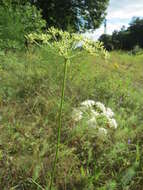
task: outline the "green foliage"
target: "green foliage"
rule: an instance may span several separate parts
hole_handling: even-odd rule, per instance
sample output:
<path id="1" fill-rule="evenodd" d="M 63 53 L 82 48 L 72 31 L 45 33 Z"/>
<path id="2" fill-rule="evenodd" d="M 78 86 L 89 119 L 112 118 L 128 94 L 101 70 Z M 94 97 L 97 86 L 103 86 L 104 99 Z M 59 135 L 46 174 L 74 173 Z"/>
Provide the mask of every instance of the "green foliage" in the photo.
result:
<path id="1" fill-rule="evenodd" d="M 3 49 L 20 49 L 24 47 L 25 43 L 25 35 L 31 32 L 35 31 L 40 32 L 45 25 L 45 21 L 41 18 L 41 13 L 36 7 L 32 6 L 28 3 L 27 3 L 24 5 L 13 5 L 12 2 L 11 3 L 5 4 L 4 5 L 0 7 L 0 40 L 1 38 L 0 44 L 0 48 Z"/>
<path id="2" fill-rule="evenodd" d="M 79 0 L 71 1 L 73 0 L 68 0 L 68 2 L 65 0 L 47 0 L 49 1 L 43 0 L 39 0 L 31 2 L 39 8 L 42 9 L 42 13 L 43 17 L 47 22 L 47 26 L 50 27 L 54 26 L 57 28 L 70 31 L 79 31 L 87 29 L 93 29 L 98 28 L 104 19 L 106 14 L 105 12 L 107 8 L 109 1 L 110 0 L 94 0 L 90 1 L 86 0 L 85 1 Z"/>
<path id="3" fill-rule="evenodd" d="M 143 40 L 142 36 L 143 30 L 143 19 L 135 17 L 136 18 L 133 18 L 130 24 L 129 28 L 131 35 L 134 46 L 137 45 L 138 45 L 143 48 Z"/>
<path id="4" fill-rule="evenodd" d="M 111 35 L 104 34 L 100 36 L 99 41 L 103 42 L 104 43 L 104 47 L 109 51 L 113 50 L 112 37 Z"/>

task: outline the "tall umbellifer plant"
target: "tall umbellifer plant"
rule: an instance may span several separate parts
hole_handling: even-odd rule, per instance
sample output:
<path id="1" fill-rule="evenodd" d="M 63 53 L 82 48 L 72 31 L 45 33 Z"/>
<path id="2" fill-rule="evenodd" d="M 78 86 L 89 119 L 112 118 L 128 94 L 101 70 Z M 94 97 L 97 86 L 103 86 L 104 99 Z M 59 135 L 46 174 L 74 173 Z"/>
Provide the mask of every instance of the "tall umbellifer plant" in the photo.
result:
<path id="1" fill-rule="evenodd" d="M 58 158 L 59 149 L 60 145 L 61 134 L 62 120 L 62 113 L 64 98 L 65 87 L 67 71 L 68 66 L 70 63 L 72 58 L 82 52 L 83 51 L 75 51 L 77 47 L 81 46 L 81 48 L 85 50 L 91 54 L 96 55 L 96 56 L 101 54 L 105 57 L 107 56 L 107 52 L 104 48 L 101 42 L 94 42 L 88 39 L 83 37 L 82 35 L 73 33 L 71 34 L 68 32 L 56 29 L 52 27 L 44 34 L 40 34 L 34 33 L 28 35 L 27 38 L 30 43 L 34 43 L 38 45 L 41 44 L 47 44 L 50 48 L 54 49 L 55 52 L 64 58 L 64 70 L 62 86 L 61 94 L 61 98 L 59 111 L 58 130 L 57 141 L 56 148 L 56 152 L 52 170 L 49 189 L 51 190 L 55 173 L 56 165 Z M 73 55 L 73 51 L 74 49 L 74 53 Z"/>

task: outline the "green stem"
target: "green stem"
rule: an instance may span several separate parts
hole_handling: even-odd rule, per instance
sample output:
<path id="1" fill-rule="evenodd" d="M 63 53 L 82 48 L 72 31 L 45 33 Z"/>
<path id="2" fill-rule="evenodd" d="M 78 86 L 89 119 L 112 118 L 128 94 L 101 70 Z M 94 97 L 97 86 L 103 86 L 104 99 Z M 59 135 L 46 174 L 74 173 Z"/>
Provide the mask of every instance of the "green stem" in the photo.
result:
<path id="1" fill-rule="evenodd" d="M 59 125 L 58 130 L 57 143 L 56 148 L 56 152 L 54 161 L 53 166 L 53 170 L 52 168 L 50 183 L 49 190 L 51 190 L 53 184 L 53 180 L 54 178 L 56 165 L 58 158 L 59 149 L 61 137 L 61 133 L 62 121 L 62 112 L 64 99 L 65 85 L 66 81 L 67 67 L 68 59 L 65 59 L 64 68 L 64 73 L 62 86 L 61 99 L 59 111 L 59 116 L 58 127 Z"/>
<path id="2" fill-rule="evenodd" d="M 36 187 L 38 187 L 42 190 L 46 190 L 34 180 L 31 178 L 29 178 L 29 181 L 34 183 L 34 184 L 38 186 Z"/>

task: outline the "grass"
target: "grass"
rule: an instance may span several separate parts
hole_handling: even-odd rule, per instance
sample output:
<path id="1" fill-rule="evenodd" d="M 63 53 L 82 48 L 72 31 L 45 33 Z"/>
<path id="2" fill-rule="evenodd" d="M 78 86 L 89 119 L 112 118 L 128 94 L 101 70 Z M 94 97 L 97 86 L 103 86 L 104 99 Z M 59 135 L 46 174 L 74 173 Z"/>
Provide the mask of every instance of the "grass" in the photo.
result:
<path id="1" fill-rule="evenodd" d="M 71 65 L 68 66 L 68 73 L 65 94 L 65 100 L 63 105 L 61 143 L 56 169 L 56 174 L 54 178 L 54 185 L 53 189 L 58 190 L 87 190 L 107 190 L 142 190 L 143 180 L 143 176 L 142 159 L 143 153 L 142 149 L 143 131 L 142 127 L 143 123 L 143 84 L 143 73 L 142 75 L 143 66 L 142 62 L 143 56 L 132 56 L 122 52 L 112 52 L 109 60 L 106 62 L 100 57 L 88 56 L 84 51 L 82 56 L 73 59 Z M 0 56 L 0 151 L 0 189 L 5 190 L 19 189 L 22 190 L 38 190 L 43 189 L 48 190 L 53 161 L 55 156 L 57 133 L 58 110 L 59 110 L 64 60 L 46 48 L 44 49 L 32 49 L 28 52 L 9 53 L 5 55 Z M 83 100 L 91 99 L 102 102 L 113 109 L 118 125 L 118 129 L 105 138 L 98 136 L 93 129 L 88 128 L 85 124 L 75 123 L 71 116 L 72 109 L 78 106 Z"/>

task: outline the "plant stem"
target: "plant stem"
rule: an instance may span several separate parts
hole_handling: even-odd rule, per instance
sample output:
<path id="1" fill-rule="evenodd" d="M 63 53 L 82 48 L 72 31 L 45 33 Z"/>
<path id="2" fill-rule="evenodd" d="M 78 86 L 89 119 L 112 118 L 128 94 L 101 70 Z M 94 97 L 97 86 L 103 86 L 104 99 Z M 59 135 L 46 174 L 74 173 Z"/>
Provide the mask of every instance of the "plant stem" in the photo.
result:
<path id="1" fill-rule="evenodd" d="M 68 59 L 65 59 L 64 68 L 64 73 L 62 86 L 61 97 L 59 112 L 59 116 L 58 125 L 59 126 L 58 129 L 58 134 L 57 138 L 56 151 L 55 157 L 53 165 L 53 168 L 51 172 L 51 176 L 49 190 L 51 190 L 53 184 L 53 180 L 54 178 L 56 165 L 58 158 L 59 149 L 61 137 L 61 133 L 62 121 L 62 112 L 64 99 L 65 85 L 66 81 L 67 67 Z"/>
<path id="2" fill-rule="evenodd" d="M 42 190 L 46 190 L 34 180 L 31 178 L 29 178 L 29 181 L 34 183 L 34 184 L 38 186 L 36 187 L 38 187 Z"/>

